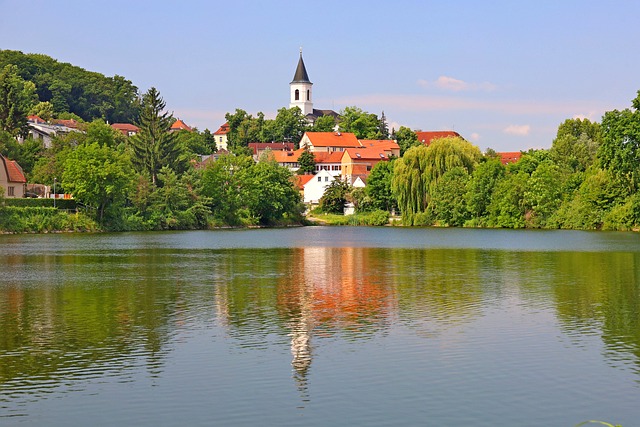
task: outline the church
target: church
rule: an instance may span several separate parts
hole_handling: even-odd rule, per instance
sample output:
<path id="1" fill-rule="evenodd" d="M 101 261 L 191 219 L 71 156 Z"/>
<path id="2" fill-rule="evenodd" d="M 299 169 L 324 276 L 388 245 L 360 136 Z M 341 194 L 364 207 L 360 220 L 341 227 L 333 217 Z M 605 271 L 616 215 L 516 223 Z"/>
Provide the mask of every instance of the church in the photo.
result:
<path id="1" fill-rule="evenodd" d="M 290 104 L 288 108 L 299 107 L 303 114 L 307 119 L 310 124 L 313 124 L 318 117 L 329 115 L 333 116 L 337 123 L 339 114 L 332 110 L 323 110 L 313 108 L 313 98 L 312 88 L 313 84 L 310 80 L 302 56 L 302 49 L 300 49 L 300 55 L 296 70 L 293 79 L 290 84 Z"/>

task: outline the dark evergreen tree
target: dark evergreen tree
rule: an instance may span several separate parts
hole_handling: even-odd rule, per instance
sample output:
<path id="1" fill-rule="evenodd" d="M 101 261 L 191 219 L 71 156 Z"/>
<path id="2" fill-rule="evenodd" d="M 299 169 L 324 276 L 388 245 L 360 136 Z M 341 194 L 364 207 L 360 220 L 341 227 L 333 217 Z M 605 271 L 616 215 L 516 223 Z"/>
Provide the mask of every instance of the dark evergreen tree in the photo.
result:
<path id="1" fill-rule="evenodd" d="M 389 139 L 390 135 L 386 117 L 383 110 L 380 118 L 379 121 L 379 134 L 381 135 L 381 139 Z"/>
<path id="2" fill-rule="evenodd" d="M 297 172 L 299 174 L 313 174 L 315 171 L 316 162 L 315 161 L 315 157 L 313 153 L 307 150 L 306 150 L 299 156 L 298 160 L 299 168 Z"/>
<path id="3" fill-rule="evenodd" d="M 164 111 L 166 104 L 156 89 L 152 87 L 143 97 L 139 123 L 140 132 L 133 136 L 129 140 L 132 152 L 132 162 L 136 171 L 151 178 L 152 183 L 156 185 L 159 171 L 166 166 L 179 173 L 186 169 L 183 147 L 176 140 L 176 135 L 169 132 L 173 117 L 169 113 Z"/>

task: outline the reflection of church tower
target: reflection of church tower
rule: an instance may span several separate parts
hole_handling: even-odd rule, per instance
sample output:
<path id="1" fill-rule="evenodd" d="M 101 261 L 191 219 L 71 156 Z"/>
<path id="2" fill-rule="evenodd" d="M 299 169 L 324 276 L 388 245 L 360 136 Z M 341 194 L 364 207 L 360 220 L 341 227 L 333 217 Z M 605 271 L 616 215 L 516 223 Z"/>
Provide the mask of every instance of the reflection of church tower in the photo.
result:
<path id="1" fill-rule="evenodd" d="M 302 56 L 302 49 L 300 49 L 300 57 L 294 77 L 290 85 L 290 108 L 299 107 L 303 115 L 305 116 L 313 113 L 312 88 L 313 83 L 310 82 L 304 63 Z"/>

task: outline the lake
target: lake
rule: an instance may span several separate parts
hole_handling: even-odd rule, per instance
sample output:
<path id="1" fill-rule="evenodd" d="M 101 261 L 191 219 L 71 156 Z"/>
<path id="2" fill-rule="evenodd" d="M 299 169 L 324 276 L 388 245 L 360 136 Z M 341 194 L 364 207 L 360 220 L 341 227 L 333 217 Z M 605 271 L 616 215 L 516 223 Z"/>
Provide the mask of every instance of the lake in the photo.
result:
<path id="1" fill-rule="evenodd" d="M 385 227 L 307 227 L 303 228 L 105 234 L 3 235 L 0 239 L 0 425 L 35 426 L 133 425 L 140 426 L 299 426 L 354 425 L 383 426 L 571 426 L 593 418 L 630 427 L 640 425 L 640 234 L 634 233 L 453 229 Z"/>

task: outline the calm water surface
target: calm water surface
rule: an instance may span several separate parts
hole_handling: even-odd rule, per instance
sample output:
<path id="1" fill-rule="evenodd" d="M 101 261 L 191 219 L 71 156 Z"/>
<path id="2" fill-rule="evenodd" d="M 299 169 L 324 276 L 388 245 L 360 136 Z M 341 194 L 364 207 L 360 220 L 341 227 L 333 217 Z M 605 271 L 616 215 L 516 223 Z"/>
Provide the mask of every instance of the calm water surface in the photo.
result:
<path id="1" fill-rule="evenodd" d="M 286 425 L 457 426 L 571 426 L 588 419 L 608 420 L 629 427 L 640 425 L 640 236 L 636 233 L 379 228 L 308 228 L 296 229 L 82 235 L 34 235 L 0 236 L 0 425 L 35 426 L 134 425 L 139 426 Z"/>

